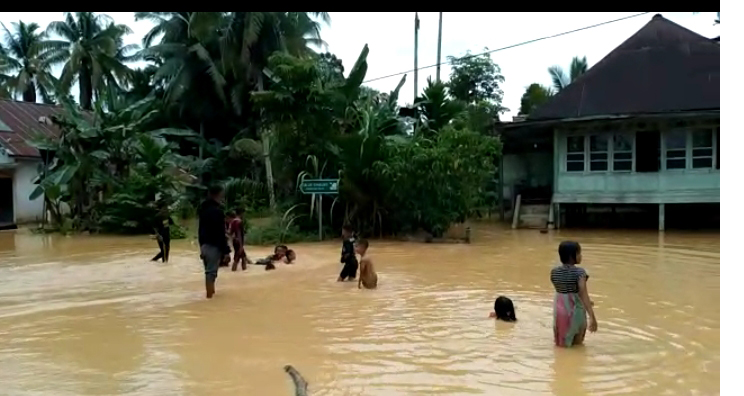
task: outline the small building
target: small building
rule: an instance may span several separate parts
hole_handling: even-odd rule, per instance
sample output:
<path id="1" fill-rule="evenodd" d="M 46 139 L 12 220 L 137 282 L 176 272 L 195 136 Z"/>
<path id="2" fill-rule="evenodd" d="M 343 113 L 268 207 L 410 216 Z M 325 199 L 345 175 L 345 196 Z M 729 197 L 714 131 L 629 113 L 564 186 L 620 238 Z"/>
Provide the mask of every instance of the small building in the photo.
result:
<path id="1" fill-rule="evenodd" d="M 668 226 L 717 227 L 719 223 L 720 187 L 720 44 L 674 23 L 656 14 L 646 25 L 572 83 L 521 122 L 499 123 L 496 128 L 504 144 L 500 180 L 505 205 L 511 208 L 513 227 L 579 226 L 628 227 L 649 226 L 663 230 Z"/>
<path id="2" fill-rule="evenodd" d="M 62 108 L 58 106 L 0 99 L 0 229 L 15 228 L 16 224 L 32 223 L 43 220 L 44 214 L 44 199 L 40 197 L 33 200 L 28 198 L 37 186 L 35 182 L 43 165 L 42 155 L 31 143 L 33 138 L 40 135 L 50 137 L 59 136 L 59 130 L 51 123 L 51 117 L 62 112 Z"/>

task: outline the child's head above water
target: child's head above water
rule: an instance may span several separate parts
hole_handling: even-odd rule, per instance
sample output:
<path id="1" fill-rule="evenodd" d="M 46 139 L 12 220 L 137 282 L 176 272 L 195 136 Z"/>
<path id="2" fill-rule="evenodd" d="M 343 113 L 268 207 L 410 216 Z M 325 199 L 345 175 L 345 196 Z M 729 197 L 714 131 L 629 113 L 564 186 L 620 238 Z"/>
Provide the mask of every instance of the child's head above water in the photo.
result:
<path id="1" fill-rule="evenodd" d="M 288 264 L 292 263 L 296 258 L 296 254 L 295 253 L 292 249 L 287 249 L 285 255 L 285 262 Z"/>
<path id="2" fill-rule="evenodd" d="M 245 209 L 241 207 L 240 207 L 235 210 L 235 215 L 237 216 L 241 216 L 245 213 Z"/>
<path id="3" fill-rule="evenodd" d="M 515 310 L 512 300 L 507 297 L 503 296 L 499 296 L 494 303 L 494 311 L 491 315 L 491 317 L 495 317 L 496 319 L 511 322 L 517 321 Z"/>
<path id="4" fill-rule="evenodd" d="M 580 264 L 582 260 L 581 247 L 579 243 L 574 241 L 562 241 L 559 246 L 558 251 L 561 263 L 567 265 Z"/>
<path id="5" fill-rule="evenodd" d="M 286 254 L 289 248 L 285 245 L 277 245 L 276 247 L 275 245 L 274 255 L 276 259 L 281 259 L 281 258 L 285 257 Z"/>
<path id="6" fill-rule="evenodd" d="M 227 220 L 235 218 L 236 215 L 234 211 L 228 211 L 225 216 Z"/>
<path id="7" fill-rule="evenodd" d="M 369 244 L 367 240 L 365 239 L 360 239 L 362 240 L 358 240 L 355 244 L 355 251 L 357 254 L 364 255 L 368 248 Z"/>
<path id="8" fill-rule="evenodd" d="M 347 239 L 351 237 L 353 234 L 353 229 L 351 225 L 347 224 L 342 227 L 342 234 L 343 238 Z"/>

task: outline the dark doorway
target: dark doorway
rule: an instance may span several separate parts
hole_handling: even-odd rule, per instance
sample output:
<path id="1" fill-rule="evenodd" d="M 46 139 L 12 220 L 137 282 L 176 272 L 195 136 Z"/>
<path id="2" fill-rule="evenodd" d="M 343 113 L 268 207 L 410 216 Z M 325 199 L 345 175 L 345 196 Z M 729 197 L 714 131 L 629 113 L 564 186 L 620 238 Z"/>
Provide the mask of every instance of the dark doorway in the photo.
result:
<path id="1" fill-rule="evenodd" d="M 699 203 L 695 204 L 665 204 L 665 228 L 668 230 L 674 229 L 689 230 L 720 230 L 720 203 Z"/>
<path id="2" fill-rule="evenodd" d="M 659 172 L 661 168 L 660 155 L 660 132 L 656 131 L 652 131 L 650 132 L 638 132 L 636 135 L 636 172 Z"/>
<path id="3" fill-rule="evenodd" d="M 13 178 L 0 178 L 0 226 L 8 225 L 14 223 L 13 191 Z"/>

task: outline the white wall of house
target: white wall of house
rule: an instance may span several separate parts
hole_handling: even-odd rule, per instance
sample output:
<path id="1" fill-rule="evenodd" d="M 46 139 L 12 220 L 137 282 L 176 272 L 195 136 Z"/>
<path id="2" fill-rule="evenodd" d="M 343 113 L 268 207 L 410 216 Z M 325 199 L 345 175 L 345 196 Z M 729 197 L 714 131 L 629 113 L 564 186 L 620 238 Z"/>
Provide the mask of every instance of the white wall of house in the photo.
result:
<path id="1" fill-rule="evenodd" d="M 38 174 L 38 167 L 42 160 L 20 159 L 16 159 L 16 166 L 14 172 L 14 183 L 13 181 L 14 197 L 15 221 L 18 224 L 29 223 L 42 220 L 43 216 L 44 206 L 42 197 L 39 197 L 34 200 L 29 199 L 30 194 L 34 191 L 37 185 L 33 183 Z"/>
<path id="2" fill-rule="evenodd" d="M 555 135 L 556 156 L 554 192 L 553 201 L 557 203 L 583 203 L 626 204 L 663 203 L 720 203 L 720 169 L 717 169 L 719 131 L 717 127 L 691 129 L 672 129 L 660 131 L 660 169 L 656 172 L 636 172 L 637 135 L 644 132 L 618 134 L 610 132 L 584 133 L 564 133 L 557 131 Z M 604 144 L 592 144 L 592 140 L 601 138 Z M 569 138 L 573 149 L 569 152 Z"/>

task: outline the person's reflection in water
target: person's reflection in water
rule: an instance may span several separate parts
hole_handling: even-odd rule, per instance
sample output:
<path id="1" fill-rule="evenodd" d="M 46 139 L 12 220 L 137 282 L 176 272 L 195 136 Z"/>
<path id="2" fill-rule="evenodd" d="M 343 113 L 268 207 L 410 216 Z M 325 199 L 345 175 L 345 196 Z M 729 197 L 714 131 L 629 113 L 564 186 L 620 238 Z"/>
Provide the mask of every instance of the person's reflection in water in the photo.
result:
<path id="1" fill-rule="evenodd" d="M 562 348 L 558 347 L 554 348 L 554 363 L 552 364 L 553 374 L 553 379 L 551 383 L 552 393 L 557 396 L 578 396 L 589 395 L 583 386 L 582 379 L 587 375 L 585 370 L 587 358 L 587 351 L 582 344 L 573 348 Z"/>

